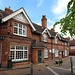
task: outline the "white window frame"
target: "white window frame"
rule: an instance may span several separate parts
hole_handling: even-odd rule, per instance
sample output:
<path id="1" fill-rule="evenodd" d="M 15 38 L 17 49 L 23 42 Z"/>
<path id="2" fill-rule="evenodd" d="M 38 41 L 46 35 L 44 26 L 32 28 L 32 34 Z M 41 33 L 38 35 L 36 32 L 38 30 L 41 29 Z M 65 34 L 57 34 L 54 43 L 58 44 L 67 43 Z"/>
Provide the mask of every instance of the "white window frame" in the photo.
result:
<path id="1" fill-rule="evenodd" d="M 57 49 L 55 49 L 55 57 L 59 57 L 59 50 Z"/>
<path id="2" fill-rule="evenodd" d="M 13 61 L 17 61 L 24 60 L 28 60 L 28 46 L 22 46 L 23 48 L 23 50 L 20 50 L 16 49 L 16 47 L 21 45 L 10 45 L 10 52 L 13 51 L 14 51 L 14 59 L 11 60 Z M 16 59 L 16 52 L 19 51 L 23 51 L 23 59 Z M 24 52 L 27 51 L 27 58 L 24 58 Z M 15 46 L 15 48 L 15 49 L 11 49 L 11 46 Z M 27 50 L 24 49 L 24 47 L 27 47 Z M 11 54 L 10 57 L 11 59 Z"/>
<path id="3" fill-rule="evenodd" d="M 48 49 L 46 48 L 44 48 L 44 58 L 48 58 Z"/>
<path id="4" fill-rule="evenodd" d="M 22 36 L 27 37 L 27 26 L 22 24 L 21 23 L 15 22 L 14 23 L 14 29 L 17 28 L 18 29 L 17 33 L 14 33 L 14 35 Z M 22 29 L 22 33 L 22 34 L 19 33 L 19 29 Z M 20 28 L 19 25 L 21 24 L 22 25 L 22 28 Z M 17 23 L 17 26 L 15 26 L 15 23 Z M 25 31 L 25 35 L 23 32 L 23 31 Z M 24 28 L 23 28 L 24 26 L 26 27 Z"/>
<path id="5" fill-rule="evenodd" d="M 65 55 L 66 57 L 68 53 L 66 49 L 65 51 Z"/>
<path id="6" fill-rule="evenodd" d="M 44 42 L 47 42 L 47 34 L 43 34 L 43 38 Z"/>

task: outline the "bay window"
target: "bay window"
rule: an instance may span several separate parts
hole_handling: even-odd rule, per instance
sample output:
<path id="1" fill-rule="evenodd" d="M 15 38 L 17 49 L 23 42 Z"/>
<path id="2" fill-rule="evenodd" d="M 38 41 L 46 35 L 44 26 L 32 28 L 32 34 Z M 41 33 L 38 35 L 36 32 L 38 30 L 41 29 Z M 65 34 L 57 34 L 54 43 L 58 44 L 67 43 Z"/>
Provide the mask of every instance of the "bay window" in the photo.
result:
<path id="1" fill-rule="evenodd" d="M 24 25 L 16 22 L 14 22 L 14 34 L 16 35 L 25 36 L 26 38 L 27 34 L 27 26 Z"/>
<path id="2" fill-rule="evenodd" d="M 26 60 L 28 60 L 28 47 L 26 46 L 19 46 L 11 45 L 10 48 L 10 57 L 12 60 L 13 61 Z"/>

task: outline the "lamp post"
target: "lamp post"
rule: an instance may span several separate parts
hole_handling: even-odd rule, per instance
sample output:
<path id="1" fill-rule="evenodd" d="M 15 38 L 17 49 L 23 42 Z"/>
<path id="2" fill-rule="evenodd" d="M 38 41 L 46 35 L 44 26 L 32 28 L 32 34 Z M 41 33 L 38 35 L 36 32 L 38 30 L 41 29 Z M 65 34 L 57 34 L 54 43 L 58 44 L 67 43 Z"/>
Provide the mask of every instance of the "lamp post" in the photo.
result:
<path id="1" fill-rule="evenodd" d="M 0 56 L 0 69 L 1 67 L 1 63 L 2 51 L 2 41 L 4 40 L 4 36 L 1 36 L 0 40 L 1 38 L 1 45 Z"/>

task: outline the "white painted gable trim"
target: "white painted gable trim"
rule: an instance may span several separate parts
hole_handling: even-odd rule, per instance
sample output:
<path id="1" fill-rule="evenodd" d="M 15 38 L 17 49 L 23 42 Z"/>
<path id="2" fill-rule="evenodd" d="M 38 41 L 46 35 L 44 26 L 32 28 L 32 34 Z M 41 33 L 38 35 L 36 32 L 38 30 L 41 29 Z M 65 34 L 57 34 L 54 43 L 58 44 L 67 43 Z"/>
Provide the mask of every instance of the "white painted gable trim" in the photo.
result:
<path id="1" fill-rule="evenodd" d="M 22 8 L 17 11 L 9 15 L 2 19 L 2 22 L 5 22 L 11 18 L 22 12 L 23 12 L 23 13 L 27 19 L 29 23 L 33 29 L 35 31 L 36 31 L 35 27 L 33 25 L 27 15 L 23 8 Z"/>
<path id="2" fill-rule="evenodd" d="M 48 34 L 51 38 L 51 36 L 47 28 L 46 27 L 42 33 L 43 35 L 45 31 L 46 33 L 46 29 Z"/>
<path id="3" fill-rule="evenodd" d="M 60 38 L 59 34 L 58 32 L 55 36 L 55 37 L 58 36 L 61 41 L 61 36 Z"/>

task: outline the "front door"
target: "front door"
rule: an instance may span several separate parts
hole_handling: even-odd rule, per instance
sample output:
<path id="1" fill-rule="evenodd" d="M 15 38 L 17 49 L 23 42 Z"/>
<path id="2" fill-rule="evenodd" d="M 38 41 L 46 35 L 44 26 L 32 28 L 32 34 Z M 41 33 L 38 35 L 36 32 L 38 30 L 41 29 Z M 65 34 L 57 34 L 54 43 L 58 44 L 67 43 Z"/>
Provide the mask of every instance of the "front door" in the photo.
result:
<path id="1" fill-rule="evenodd" d="M 42 50 L 38 50 L 38 63 L 42 63 Z"/>

